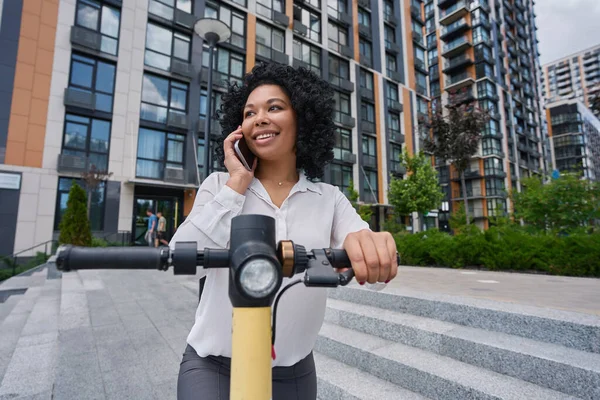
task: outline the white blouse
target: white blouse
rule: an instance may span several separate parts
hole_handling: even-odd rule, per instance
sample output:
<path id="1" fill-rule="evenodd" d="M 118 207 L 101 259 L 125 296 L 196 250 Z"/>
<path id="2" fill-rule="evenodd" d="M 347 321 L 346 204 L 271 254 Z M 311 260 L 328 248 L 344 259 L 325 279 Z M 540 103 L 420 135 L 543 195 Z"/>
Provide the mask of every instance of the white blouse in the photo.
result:
<path id="1" fill-rule="evenodd" d="M 221 171 L 212 174 L 202 183 L 196 197 L 192 211 L 177 230 L 169 245 L 174 249 L 177 241 L 197 241 L 199 251 L 205 248 L 229 248 L 231 218 L 241 214 L 261 214 L 273 217 L 276 222 L 276 240 L 291 240 L 309 250 L 317 248 L 342 248 L 346 235 L 370 227 L 362 220 L 347 198 L 337 187 L 323 183 L 313 183 L 301 172 L 299 180 L 292 189 L 280 208 L 274 205 L 260 181 L 255 177 L 243 196 L 226 185 L 230 175 Z M 290 366 L 301 360 L 311 352 L 324 319 L 326 304 L 327 288 L 309 288 L 300 283 L 289 289 L 282 295 L 278 306 L 275 349 L 277 355 L 272 366 Z M 204 290 L 196 312 L 195 323 L 190 332 L 187 341 L 202 358 L 208 355 L 231 357 L 232 335 L 232 307 L 228 294 L 228 284 L 229 270 L 220 268 L 205 270 L 199 267 L 198 277 L 206 276 Z M 280 291 L 284 286 L 298 276 L 291 278 L 284 278 Z"/>

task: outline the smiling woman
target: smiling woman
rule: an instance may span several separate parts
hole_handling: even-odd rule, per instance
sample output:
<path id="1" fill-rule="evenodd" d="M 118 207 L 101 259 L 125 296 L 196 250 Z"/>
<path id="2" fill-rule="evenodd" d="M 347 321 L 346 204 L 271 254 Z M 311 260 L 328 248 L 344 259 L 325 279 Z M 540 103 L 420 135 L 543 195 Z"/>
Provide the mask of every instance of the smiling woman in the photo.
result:
<path id="1" fill-rule="evenodd" d="M 372 232 L 342 192 L 335 186 L 320 182 L 311 182 L 310 178 L 320 178 L 326 163 L 332 160 L 336 129 L 333 122 L 334 98 L 328 83 L 309 70 L 276 64 L 258 65 L 245 76 L 240 87 L 236 83 L 223 95 L 220 116 L 223 130 L 222 145 L 216 148 L 218 161 L 226 167 L 227 172 L 215 172 L 204 180 L 198 192 L 191 212 L 172 238 L 170 246 L 175 249 L 179 241 L 195 241 L 198 248 L 229 248 L 231 220 L 238 215 L 256 214 L 269 216 L 276 221 L 276 240 L 291 240 L 308 248 L 344 248 L 352 262 L 356 278 L 361 283 L 388 282 L 397 275 L 396 247 L 392 237 L 388 232 Z M 200 272 L 206 279 L 194 325 L 187 339 L 188 346 L 181 361 L 178 385 L 178 400 L 194 400 L 200 392 L 206 399 L 229 398 L 229 373 L 231 365 L 232 335 L 232 307 L 228 297 L 229 271 L 225 269 L 211 269 Z M 295 284 L 279 302 L 273 354 L 273 399 L 316 400 L 317 380 L 312 350 L 324 318 L 327 291 Z M 235 155 L 235 143 L 243 138 L 256 157 L 251 169 L 247 169 Z M 283 279 L 282 289 L 293 279 L 301 276 Z"/>

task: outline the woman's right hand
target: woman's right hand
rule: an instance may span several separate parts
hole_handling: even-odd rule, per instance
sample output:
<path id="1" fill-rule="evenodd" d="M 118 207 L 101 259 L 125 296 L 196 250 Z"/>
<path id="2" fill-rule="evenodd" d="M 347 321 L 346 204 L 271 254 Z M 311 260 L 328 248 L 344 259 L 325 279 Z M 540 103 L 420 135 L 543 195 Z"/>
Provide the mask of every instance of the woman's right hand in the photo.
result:
<path id="1" fill-rule="evenodd" d="M 257 163 L 257 158 L 255 158 L 251 171 L 247 170 L 238 158 L 234 149 L 234 143 L 243 137 L 242 129 L 240 125 L 236 130 L 231 133 L 224 141 L 224 163 L 230 175 L 228 182 L 226 184 L 234 190 L 241 194 L 244 194 L 253 179 Z"/>

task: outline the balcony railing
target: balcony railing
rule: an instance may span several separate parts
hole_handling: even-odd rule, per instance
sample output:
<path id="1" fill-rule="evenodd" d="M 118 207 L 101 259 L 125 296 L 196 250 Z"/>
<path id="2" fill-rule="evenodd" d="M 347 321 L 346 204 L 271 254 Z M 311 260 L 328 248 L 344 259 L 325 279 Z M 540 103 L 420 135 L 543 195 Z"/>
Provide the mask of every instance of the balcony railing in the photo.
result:
<path id="1" fill-rule="evenodd" d="M 446 83 L 446 88 L 448 89 L 452 86 L 454 86 L 460 83 L 463 83 L 468 84 L 469 81 L 474 81 L 474 79 L 469 72 L 466 71 L 460 74 L 447 78 Z M 461 87 L 463 86 L 465 85 L 461 85 Z"/>
<path id="2" fill-rule="evenodd" d="M 377 157 L 373 155 L 371 155 L 363 154 L 362 161 L 363 159 L 363 166 L 365 167 L 376 168 L 377 166 Z"/>
<path id="3" fill-rule="evenodd" d="M 453 53 L 458 52 L 458 50 L 462 47 L 467 47 L 472 46 L 472 42 L 471 41 L 468 37 L 464 36 L 451 42 L 445 45 L 443 48 L 444 55 L 449 56 L 450 56 L 451 51 Z"/>
<path id="4" fill-rule="evenodd" d="M 450 7 L 440 11 L 440 23 L 446 25 L 451 23 L 465 15 L 469 12 L 468 4 L 465 0 L 461 0 Z"/>
<path id="5" fill-rule="evenodd" d="M 446 26 L 443 26 L 441 30 L 441 36 L 442 38 L 448 35 L 449 34 L 456 32 L 464 28 L 468 28 L 469 24 L 466 18 L 462 18 Z"/>
<path id="6" fill-rule="evenodd" d="M 466 194 L 467 192 L 467 198 L 479 198 L 484 197 L 482 189 L 477 187 L 475 188 L 471 188 L 467 187 Z M 454 188 L 452 192 L 452 195 L 453 199 L 464 199 L 463 194 L 463 192 L 461 188 Z"/>
<path id="7" fill-rule="evenodd" d="M 473 59 L 470 55 L 466 54 L 464 54 L 457 57 L 452 58 L 444 63 L 445 71 L 448 70 L 464 65 L 469 65 L 474 63 Z"/>

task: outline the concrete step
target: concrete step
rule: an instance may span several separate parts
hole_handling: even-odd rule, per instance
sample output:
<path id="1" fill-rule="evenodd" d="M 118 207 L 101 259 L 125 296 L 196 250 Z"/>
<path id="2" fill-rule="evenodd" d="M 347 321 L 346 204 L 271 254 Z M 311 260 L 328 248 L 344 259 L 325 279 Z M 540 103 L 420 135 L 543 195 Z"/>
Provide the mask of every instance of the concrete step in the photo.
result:
<path id="1" fill-rule="evenodd" d="M 401 344 L 325 322 L 316 343 L 315 350 L 320 353 L 411 391 L 433 399 L 445 400 L 466 399 L 495 400 L 565 400 L 577 399 L 572 396 L 527 382 L 420 349 Z"/>
<path id="2" fill-rule="evenodd" d="M 328 292 L 330 298 L 371 306 L 379 308 L 448 322 L 460 325 L 513 335 L 531 339 L 560 345 L 588 352 L 600 353 L 600 317 L 594 315 L 569 312 L 488 300 L 427 293 L 405 289 L 387 288 L 382 292 L 370 291 L 355 284 L 344 288 L 337 288 Z"/>
<path id="3" fill-rule="evenodd" d="M 314 353 L 315 363 L 316 363 L 318 384 L 318 399 L 323 400 L 369 400 L 373 399 L 382 400 L 428 400 L 423 396 L 405 389 L 387 381 L 380 379 L 361 370 L 347 365 L 319 353 Z"/>
<path id="4" fill-rule="evenodd" d="M 60 304 L 60 280 L 45 280 L 41 286 L 30 287 L 8 318 L 15 316 L 20 316 L 19 325 L 14 327 L 12 332 L 1 331 L 3 340 L 8 334 L 18 340 L 11 340 L 13 349 L 8 363 L 4 362 L 0 387 L 0 398 L 49 398 L 51 393 L 56 369 L 58 334 L 58 319 Z M 46 271 L 42 270 L 43 275 L 46 276 Z M 26 377 L 36 377 L 30 380 Z"/>
<path id="5" fill-rule="evenodd" d="M 395 312 L 329 298 L 325 321 L 347 328 L 425 350 L 473 365 L 507 375 L 575 396 L 586 398 L 600 398 L 600 354 L 585 352 L 567 347 L 533 340 L 511 335 L 458 325 L 433 319 Z"/>
<path id="6" fill-rule="evenodd" d="M 0 303 L 0 325 L 1 325 L 5 318 L 11 313 L 13 309 L 18 303 L 22 296 L 22 294 L 12 294 L 2 303 Z"/>

